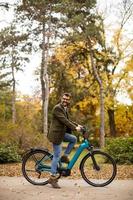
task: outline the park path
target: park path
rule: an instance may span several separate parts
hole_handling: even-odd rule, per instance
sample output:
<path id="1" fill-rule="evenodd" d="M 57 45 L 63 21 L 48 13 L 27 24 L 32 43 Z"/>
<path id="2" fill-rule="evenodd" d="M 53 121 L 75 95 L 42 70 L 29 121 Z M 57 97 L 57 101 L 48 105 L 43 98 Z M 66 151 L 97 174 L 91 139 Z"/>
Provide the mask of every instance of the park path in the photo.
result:
<path id="1" fill-rule="evenodd" d="M 116 180 L 106 187 L 100 188 L 93 187 L 87 184 L 84 180 L 80 179 L 76 180 L 72 180 L 65 178 L 60 179 L 59 184 L 60 182 L 61 189 L 53 189 L 50 185 L 42 186 L 36 186 L 32 185 L 26 181 L 23 177 L 9 177 L 3 176 L 1 177 L 0 178 L 0 200 L 133 200 L 133 180 Z"/>

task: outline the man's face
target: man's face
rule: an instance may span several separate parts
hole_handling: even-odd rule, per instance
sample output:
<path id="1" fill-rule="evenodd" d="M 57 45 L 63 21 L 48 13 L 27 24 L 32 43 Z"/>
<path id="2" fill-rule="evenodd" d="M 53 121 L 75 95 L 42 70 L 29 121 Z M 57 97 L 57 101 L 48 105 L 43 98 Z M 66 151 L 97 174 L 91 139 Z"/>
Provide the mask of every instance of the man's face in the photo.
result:
<path id="1" fill-rule="evenodd" d="M 64 95 L 61 99 L 61 103 L 64 107 L 68 107 L 68 106 L 70 103 L 70 97 Z"/>

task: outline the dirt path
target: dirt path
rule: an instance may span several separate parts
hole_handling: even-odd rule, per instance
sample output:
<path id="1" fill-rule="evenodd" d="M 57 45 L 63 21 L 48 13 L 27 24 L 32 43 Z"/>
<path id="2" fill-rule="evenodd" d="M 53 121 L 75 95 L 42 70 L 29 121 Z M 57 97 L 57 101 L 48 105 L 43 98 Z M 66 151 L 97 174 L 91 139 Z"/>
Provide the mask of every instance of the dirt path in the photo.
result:
<path id="1" fill-rule="evenodd" d="M 53 200 L 132 200 L 133 198 L 133 180 L 115 180 L 114 182 L 107 186 L 102 188 L 96 188 L 88 185 L 85 181 L 81 179 L 77 180 L 69 180 L 65 178 L 60 179 L 60 183 L 61 189 L 52 189 L 50 185 L 42 186 L 34 186 L 29 183 L 22 177 L 6 177 L 2 176 L 4 177 L 0 177 L 0 200 Z"/>

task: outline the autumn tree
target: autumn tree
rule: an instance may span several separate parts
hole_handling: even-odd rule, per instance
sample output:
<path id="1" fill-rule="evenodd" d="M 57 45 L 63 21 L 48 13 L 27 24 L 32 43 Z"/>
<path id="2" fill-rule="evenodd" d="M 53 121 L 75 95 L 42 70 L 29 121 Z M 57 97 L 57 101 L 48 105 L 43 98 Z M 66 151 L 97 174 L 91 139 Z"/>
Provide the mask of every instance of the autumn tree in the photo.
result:
<path id="1" fill-rule="evenodd" d="M 89 63 L 87 57 L 86 59 L 84 53 L 85 44 L 81 42 L 74 44 L 62 45 L 57 48 L 54 54 L 51 59 L 51 64 L 49 67 L 50 72 L 51 76 L 51 85 L 50 83 L 51 88 L 50 103 L 51 109 L 55 103 L 59 100 L 60 95 L 65 91 L 70 92 L 73 96 L 71 104 L 71 114 L 74 120 L 76 120 L 79 124 L 86 125 L 91 130 L 93 126 L 93 136 L 95 137 L 99 137 L 99 120 L 98 120 L 96 115 L 98 108 L 99 103 L 98 100 L 99 100 L 97 96 L 98 96 L 99 92 L 97 85 L 97 83 L 93 75 L 93 71 L 88 68 Z"/>
<path id="2" fill-rule="evenodd" d="M 98 73 L 95 60 L 93 55 L 94 49 L 94 44 L 98 43 L 99 44 L 100 44 L 102 40 L 101 39 L 102 30 L 100 26 L 100 22 L 101 20 L 100 16 L 96 14 L 95 9 L 96 5 L 96 1 L 90 1 L 86 0 L 82 1 L 69 1 L 69 0 L 64 2 L 64 7 L 63 12 L 62 12 L 65 17 L 63 18 L 62 22 L 66 28 L 66 39 L 65 43 L 67 44 L 67 42 L 69 43 L 84 42 L 85 45 L 84 52 L 86 52 L 87 57 L 88 61 L 88 68 L 92 68 L 90 69 L 93 73 L 93 75 L 97 81 L 97 82 L 100 87 L 100 94 L 101 110 L 101 114 L 100 137 L 100 141 L 101 147 L 104 146 L 104 105 L 103 98 L 104 100 L 103 93 L 103 88 L 102 81 Z"/>
<path id="3" fill-rule="evenodd" d="M 127 103 L 127 108 L 129 104 L 129 108 L 132 108 L 133 102 L 133 71 L 132 73 L 133 69 L 132 71 L 133 67 L 133 56 L 131 56 L 125 63 L 124 70 L 126 74 L 124 78 L 122 79 L 120 83 L 119 90 L 120 94 L 124 94 L 127 100 L 127 102 L 125 102 L 125 107 L 126 105 Z M 117 107 L 116 108 L 117 110 Z"/>
<path id="4" fill-rule="evenodd" d="M 120 104 L 116 106 L 118 107 L 117 108 L 115 112 L 116 114 L 115 113 L 115 118 L 117 126 L 117 136 L 122 136 L 123 138 L 123 136 L 127 137 L 131 136 L 132 138 L 133 134 L 133 125 L 132 121 L 133 113 L 133 105 L 128 105 Z"/>
<path id="5" fill-rule="evenodd" d="M 130 21 L 132 17 L 132 13 L 133 3 L 130 1 L 124 1 L 126 0 L 122 1 L 120 5 L 118 3 L 118 10 L 116 7 L 116 18 L 119 16 L 118 22 L 116 22 L 117 25 L 115 29 L 114 23 L 110 26 L 106 24 L 105 25 L 105 21 L 109 13 L 108 14 L 108 9 L 109 9 L 111 13 L 111 8 L 106 7 L 106 10 L 102 12 L 103 17 L 103 21 L 101 21 L 101 23 L 103 27 L 104 32 L 103 33 L 103 41 L 102 50 L 98 52 L 99 55 L 97 56 L 98 64 L 103 70 L 102 71 L 104 75 L 105 79 L 106 87 L 105 85 L 106 106 L 108 114 L 109 120 L 110 131 L 110 135 L 115 137 L 117 135 L 116 133 L 115 112 L 116 102 L 116 97 L 118 93 L 121 89 L 121 82 L 125 79 L 126 79 L 128 72 L 125 68 L 123 63 L 132 55 L 132 50 L 133 38 L 128 36 L 129 34 L 125 26 L 130 25 Z M 110 30 L 111 30 L 113 37 L 111 38 L 109 29 Z"/>

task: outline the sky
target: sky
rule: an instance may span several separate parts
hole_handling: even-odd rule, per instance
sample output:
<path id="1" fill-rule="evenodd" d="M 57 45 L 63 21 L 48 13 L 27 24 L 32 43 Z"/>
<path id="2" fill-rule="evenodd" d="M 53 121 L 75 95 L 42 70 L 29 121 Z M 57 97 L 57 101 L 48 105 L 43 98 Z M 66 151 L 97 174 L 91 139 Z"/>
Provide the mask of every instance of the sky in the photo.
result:
<path id="1" fill-rule="evenodd" d="M 27 95 L 31 95 L 33 94 L 35 90 L 39 88 L 39 82 L 37 82 L 34 73 L 36 69 L 39 65 L 41 60 L 41 58 L 39 54 L 32 54 L 30 58 L 30 64 L 29 62 L 25 68 L 24 69 L 24 73 L 20 72 L 16 75 L 17 83 L 17 89 L 18 93 L 20 90 L 21 94 Z M 98 6 L 101 11 L 105 11 L 106 10 L 106 6 L 111 7 L 109 6 L 113 6 L 113 13 L 106 13 L 107 17 L 106 20 L 106 24 L 110 24 L 114 23 L 114 25 L 116 20 L 115 13 L 115 8 L 121 0 L 102 0 L 98 0 Z M 0 29 L 8 25 L 12 21 L 13 17 L 13 8 L 14 7 L 10 6 L 10 11 L 6 11 L 5 9 L 0 9 Z M 126 94 L 119 94 L 117 97 L 118 101 L 122 102 L 120 103 L 131 104 L 131 100 L 128 98 Z M 6 2 L 12 4 L 18 0 L 0 0 L 0 4 L 4 2 Z M 107 34 L 111 34 L 111 31 L 110 33 Z"/>
<path id="2" fill-rule="evenodd" d="M 27 95 L 32 95 L 35 91 L 36 89 L 40 88 L 39 83 L 39 81 L 35 80 L 38 78 L 34 75 L 35 73 L 35 71 L 37 67 L 39 67 L 40 62 L 40 58 L 39 54 L 34 54 L 36 55 L 31 55 L 30 60 L 30 64 L 29 62 L 25 68 L 24 67 L 24 72 L 19 72 L 16 76 L 17 81 L 18 79 L 17 90 L 20 91 L 22 94 Z"/>
<path id="3" fill-rule="evenodd" d="M 17 84 L 16 87 L 17 91 L 25 95 L 32 95 L 37 87 L 39 87 L 39 83 L 36 81 L 36 77 L 34 76 L 34 72 L 39 65 L 40 63 L 40 55 L 38 54 L 34 54 L 30 56 L 30 63 L 27 63 L 26 67 L 25 67 L 23 72 L 18 72 L 16 75 Z M 10 4 L 10 10 L 8 11 L 4 9 L 0 9 L 0 29 L 1 29 L 10 24 L 12 21 L 14 15 L 13 14 L 13 7 L 11 5 L 17 0 L 0 0 L 0 4 L 4 3 L 6 2 Z"/>

